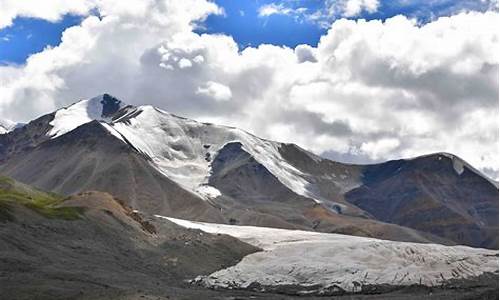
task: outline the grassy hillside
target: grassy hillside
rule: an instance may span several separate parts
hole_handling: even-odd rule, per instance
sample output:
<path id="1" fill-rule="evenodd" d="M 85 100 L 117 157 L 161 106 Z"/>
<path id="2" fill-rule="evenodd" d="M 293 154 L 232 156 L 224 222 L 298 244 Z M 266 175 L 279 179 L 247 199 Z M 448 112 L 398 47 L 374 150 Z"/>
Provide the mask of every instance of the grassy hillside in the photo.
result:
<path id="1" fill-rule="evenodd" d="M 66 199 L 59 195 L 51 193 L 47 193 L 18 182 L 8 177 L 0 176 L 0 222 L 13 221 L 14 217 L 12 210 L 15 205 L 21 205 L 30 209 L 47 218 L 57 218 L 69 220 L 74 220 L 80 218 L 82 212 L 82 208 L 72 207 L 58 207 L 59 204 Z"/>

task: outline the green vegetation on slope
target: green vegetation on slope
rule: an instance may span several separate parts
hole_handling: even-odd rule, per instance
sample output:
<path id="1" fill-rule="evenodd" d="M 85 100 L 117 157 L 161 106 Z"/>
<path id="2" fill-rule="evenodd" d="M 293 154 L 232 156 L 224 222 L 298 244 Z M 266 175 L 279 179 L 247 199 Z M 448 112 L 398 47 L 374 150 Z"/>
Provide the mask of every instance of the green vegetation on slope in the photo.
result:
<path id="1" fill-rule="evenodd" d="M 11 221 L 15 220 L 12 214 L 12 205 L 16 204 L 25 206 L 48 218 L 55 218 L 69 220 L 74 220 L 80 218 L 82 212 L 82 208 L 74 207 L 58 207 L 58 204 L 64 201 L 63 197 L 52 193 L 48 193 L 40 191 L 9 178 L 8 177 L 0 176 L 0 222 Z"/>

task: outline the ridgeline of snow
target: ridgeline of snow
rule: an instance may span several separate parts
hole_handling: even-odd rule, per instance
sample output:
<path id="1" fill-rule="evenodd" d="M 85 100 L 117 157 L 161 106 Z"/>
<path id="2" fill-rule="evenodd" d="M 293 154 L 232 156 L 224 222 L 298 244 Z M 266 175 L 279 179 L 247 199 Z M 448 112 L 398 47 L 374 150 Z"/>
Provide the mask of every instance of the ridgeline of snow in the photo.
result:
<path id="1" fill-rule="evenodd" d="M 52 129 L 47 134 L 52 138 L 56 138 L 86 123 L 97 120 L 111 121 L 106 117 L 104 115 L 104 98 L 106 94 L 89 99 L 82 100 L 62 109 L 56 110 L 54 118 L 50 123 Z M 119 108 L 123 107 L 123 103 L 119 102 Z"/>
<path id="2" fill-rule="evenodd" d="M 100 122 L 100 123 L 107 131 L 120 140 L 125 143 L 126 143 L 126 140 L 122 137 L 120 133 L 115 130 L 112 126 L 105 122 Z"/>
<path id="3" fill-rule="evenodd" d="M 480 275 L 486 272 L 498 272 L 498 251 L 460 246 L 449 246 L 390 241 L 344 235 L 248 226 L 227 225 L 195 222 L 159 216 L 155 216 L 169 220 L 183 227 L 198 229 L 209 233 L 230 235 L 264 250 L 247 256 L 235 266 L 215 272 L 210 275 L 197 277 L 195 281 L 210 287 L 246 289 L 257 283 L 266 290 L 288 285 L 296 286 L 300 294 L 312 293 L 321 294 L 339 291 L 360 292 L 363 286 L 384 284 L 397 286 L 417 284 L 429 286 L 439 285 L 451 279 L 463 279 Z"/>

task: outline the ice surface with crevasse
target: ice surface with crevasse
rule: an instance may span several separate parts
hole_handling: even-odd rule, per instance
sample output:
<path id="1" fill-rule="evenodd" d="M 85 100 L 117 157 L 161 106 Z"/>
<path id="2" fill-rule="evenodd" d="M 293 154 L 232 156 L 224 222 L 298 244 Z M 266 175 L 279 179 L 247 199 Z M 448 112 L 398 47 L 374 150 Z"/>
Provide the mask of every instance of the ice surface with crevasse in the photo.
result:
<path id="1" fill-rule="evenodd" d="M 351 292 L 359 292 L 364 285 L 392 285 L 397 286 L 418 284 L 428 286 L 436 286 L 452 279 L 464 279 L 480 275 L 486 272 L 494 273 L 498 271 L 498 251 L 462 246 L 450 246 L 391 241 L 345 235 L 249 226 L 240 226 L 197 222 L 157 216 L 161 219 L 167 219 L 183 227 L 196 229 L 215 234 L 226 234 L 263 249 L 263 251 L 248 255 L 236 265 L 216 272 L 207 276 L 200 276 L 195 280 L 207 286 L 227 288 L 247 288 L 253 284 L 257 283 L 268 288 L 291 285 L 297 286 L 299 291 L 306 293 L 314 292 L 319 294 L 336 289 Z"/>

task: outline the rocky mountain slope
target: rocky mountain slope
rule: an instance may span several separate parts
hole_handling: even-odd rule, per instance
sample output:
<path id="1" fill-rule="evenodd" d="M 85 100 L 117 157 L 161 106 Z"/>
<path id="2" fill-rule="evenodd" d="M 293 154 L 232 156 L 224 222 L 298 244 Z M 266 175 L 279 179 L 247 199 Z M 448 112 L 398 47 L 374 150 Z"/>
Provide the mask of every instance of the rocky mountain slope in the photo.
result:
<path id="1" fill-rule="evenodd" d="M 220 299 L 220 294 L 207 290 L 194 288 L 183 281 L 235 264 L 244 256 L 260 250 L 231 237 L 222 235 L 201 234 L 183 228 L 169 222 L 154 224 L 109 194 L 98 192 L 87 192 L 67 197 L 46 193 L 2 176 L 0 180 L 0 299 L 124 299 L 128 297 L 135 299 L 145 296 L 166 299 L 179 297 L 191 299 Z"/>
<path id="2" fill-rule="evenodd" d="M 460 243 L 487 248 L 498 248 L 498 197 L 498 187 L 492 182 L 478 175 L 478 171 L 467 165 L 459 158 L 445 153 L 440 153 L 408 160 L 401 160 L 365 167 L 363 171 L 363 185 L 350 191 L 346 195 L 347 200 L 380 220 L 436 234 Z"/>
<path id="3" fill-rule="evenodd" d="M 449 154 L 441 154 L 368 166 L 339 163 L 319 157 L 295 145 L 261 139 L 240 129 L 203 123 L 176 116 L 151 106 L 129 106 L 108 94 L 90 99 L 84 100 L 37 119 L 22 127 L 0 136 L 0 172 L 37 187 L 67 195 L 87 190 L 96 190 L 112 193 L 139 211 L 193 220 L 242 225 L 251 225 L 341 233 L 403 241 L 460 244 L 498 249 L 498 186 L 459 158 Z"/>

